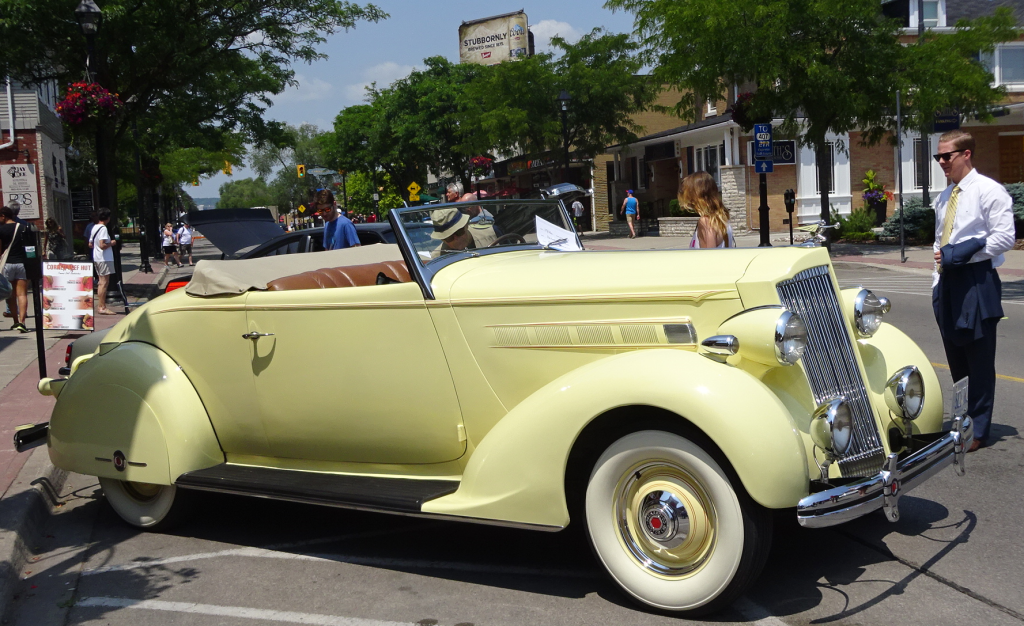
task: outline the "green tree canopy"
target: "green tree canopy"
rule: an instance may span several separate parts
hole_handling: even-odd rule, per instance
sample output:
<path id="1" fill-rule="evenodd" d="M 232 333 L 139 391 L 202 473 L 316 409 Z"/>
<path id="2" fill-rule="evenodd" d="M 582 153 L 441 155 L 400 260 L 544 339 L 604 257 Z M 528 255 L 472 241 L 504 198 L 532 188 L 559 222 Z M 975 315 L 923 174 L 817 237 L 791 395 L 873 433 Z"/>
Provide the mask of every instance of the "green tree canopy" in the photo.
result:
<path id="1" fill-rule="evenodd" d="M 876 142 L 894 128 L 895 91 L 906 93 L 912 119 L 918 119 L 946 106 L 960 106 L 963 115 L 984 114 L 1000 93 L 990 87 L 991 76 L 976 59 L 977 53 L 1016 36 L 1010 11 L 999 8 L 994 17 L 959 23 L 954 32 L 932 37 L 922 46 L 903 46 L 901 24 L 882 15 L 878 0 L 789 0 L 608 0 L 606 6 L 631 12 L 656 79 L 678 86 L 683 94 L 677 110 L 685 116 L 706 98 L 720 99 L 730 85 L 754 84 L 756 91 L 751 104 L 751 117 L 783 117 L 782 131 L 814 147 L 819 162 L 827 161 L 826 134 L 862 129 L 868 142 Z M 823 219 L 828 219 L 828 168 L 820 168 Z"/>
<path id="2" fill-rule="evenodd" d="M 216 206 L 217 209 L 228 208 L 248 208 L 262 206 L 269 206 L 273 204 L 271 191 L 262 177 L 248 178 L 226 182 L 220 186 L 219 191 L 220 198 Z"/>
<path id="3" fill-rule="evenodd" d="M 291 63 L 325 58 L 316 47 L 339 29 L 349 29 L 361 20 L 376 21 L 388 16 L 372 4 L 363 6 L 342 0 L 258 0 L 230 3 L 213 0 L 154 2 L 108 0 L 103 3 L 103 21 L 96 39 L 98 82 L 127 103 L 121 115 L 105 128 L 107 157 L 112 164 L 132 121 L 137 121 L 150 154 L 162 153 L 161 146 L 221 151 L 228 147 L 226 140 L 229 132 L 239 130 L 250 140 L 273 139 L 281 127 L 263 117 L 273 95 L 296 83 Z M 29 84 L 53 79 L 63 86 L 85 76 L 86 44 L 73 17 L 77 0 L 0 0 L 0 73 Z M 113 180 L 103 183 L 113 191 Z"/>

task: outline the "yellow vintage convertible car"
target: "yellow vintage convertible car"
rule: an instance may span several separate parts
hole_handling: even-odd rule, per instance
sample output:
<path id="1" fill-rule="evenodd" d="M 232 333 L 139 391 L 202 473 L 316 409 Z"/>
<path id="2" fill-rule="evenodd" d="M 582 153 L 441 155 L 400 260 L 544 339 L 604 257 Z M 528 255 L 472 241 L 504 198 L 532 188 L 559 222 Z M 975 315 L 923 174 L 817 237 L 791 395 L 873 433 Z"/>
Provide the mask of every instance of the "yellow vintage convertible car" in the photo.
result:
<path id="1" fill-rule="evenodd" d="M 507 200 L 392 210 L 389 217 L 399 244 L 241 261 L 201 261 L 191 284 L 141 306 L 112 329 L 93 354 L 77 358 L 67 379 L 41 381 L 40 390 L 58 397 L 50 422 L 23 439 L 45 440 L 55 466 L 98 477 L 108 501 L 127 523 L 155 530 L 178 518 L 194 489 L 549 531 L 577 527 L 588 535 L 598 559 L 626 594 L 651 607 L 695 616 L 730 604 L 756 578 L 770 549 L 773 510 L 788 509 L 806 526 L 823 528 L 882 509 L 895 522 L 900 495 L 949 464 L 962 473 L 964 447 L 973 438 L 970 418 L 957 409 L 951 430 L 943 430 L 943 403 L 937 376 L 917 344 L 882 319 L 890 304 L 865 289 L 839 289 L 826 249 L 816 248 L 635 251 L 583 250 L 560 201 Z"/>

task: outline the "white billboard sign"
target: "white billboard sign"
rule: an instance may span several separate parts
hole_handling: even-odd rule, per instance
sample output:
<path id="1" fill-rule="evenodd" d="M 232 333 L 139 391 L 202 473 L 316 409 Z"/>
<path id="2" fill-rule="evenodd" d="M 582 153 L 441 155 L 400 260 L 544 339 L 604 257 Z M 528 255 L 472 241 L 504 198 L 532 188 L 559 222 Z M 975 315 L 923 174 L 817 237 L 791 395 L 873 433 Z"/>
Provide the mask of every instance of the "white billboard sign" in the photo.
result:
<path id="1" fill-rule="evenodd" d="M 463 22 L 459 29 L 460 43 L 460 62 L 471 63 L 486 65 L 494 65 L 502 62 L 527 56 L 529 52 L 529 39 L 527 15 L 521 11 L 519 12 L 468 22 Z"/>
<path id="2" fill-rule="evenodd" d="M 22 220 L 40 218 L 39 198 L 36 174 L 36 166 L 32 164 L 5 164 L 0 167 L 0 184 L 2 191 L 3 205 L 9 206 L 15 201 L 20 204 L 21 208 L 19 216 Z"/>

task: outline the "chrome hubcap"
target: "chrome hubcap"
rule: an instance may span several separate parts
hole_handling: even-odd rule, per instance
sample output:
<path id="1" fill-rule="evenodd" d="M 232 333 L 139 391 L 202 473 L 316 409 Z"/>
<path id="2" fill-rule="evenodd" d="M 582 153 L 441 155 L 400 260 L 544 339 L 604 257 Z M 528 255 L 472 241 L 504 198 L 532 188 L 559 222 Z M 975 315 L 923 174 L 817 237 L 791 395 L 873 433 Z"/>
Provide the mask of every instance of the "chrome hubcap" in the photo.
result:
<path id="1" fill-rule="evenodd" d="M 690 534 L 690 520 L 684 504 L 681 500 L 668 491 L 657 490 L 646 495 L 641 503 L 640 514 L 640 526 L 650 540 L 670 549 L 675 548 L 682 544 Z"/>
<path id="2" fill-rule="evenodd" d="M 614 516 L 622 545 L 641 567 L 656 576 L 673 579 L 687 576 L 699 569 L 706 563 L 714 549 L 717 536 L 717 518 L 707 490 L 694 475 L 674 463 L 662 461 L 648 461 L 631 468 L 620 480 L 616 495 Z"/>
<path id="3" fill-rule="evenodd" d="M 123 484 L 127 493 L 136 500 L 142 502 L 147 502 L 155 498 L 160 493 L 162 486 L 153 484 L 137 482 L 125 481 Z"/>

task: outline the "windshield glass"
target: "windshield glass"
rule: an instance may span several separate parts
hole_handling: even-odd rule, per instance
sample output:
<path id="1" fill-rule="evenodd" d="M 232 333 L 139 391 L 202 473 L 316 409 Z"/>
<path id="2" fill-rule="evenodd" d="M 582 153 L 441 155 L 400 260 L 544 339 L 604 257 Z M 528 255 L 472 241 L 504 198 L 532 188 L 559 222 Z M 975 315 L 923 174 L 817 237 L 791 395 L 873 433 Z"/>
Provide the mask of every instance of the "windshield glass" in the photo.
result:
<path id="1" fill-rule="evenodd" d="M 576 236 L 558 202 L 546 201 L 514 201 L 478 201 L 427 207 L 395 209 L 412 246 L 421 263 L 425 265 L 450 254 L 482 249 L 529 245 L 544 246 L 566 250 L 579 249 Z"/>

